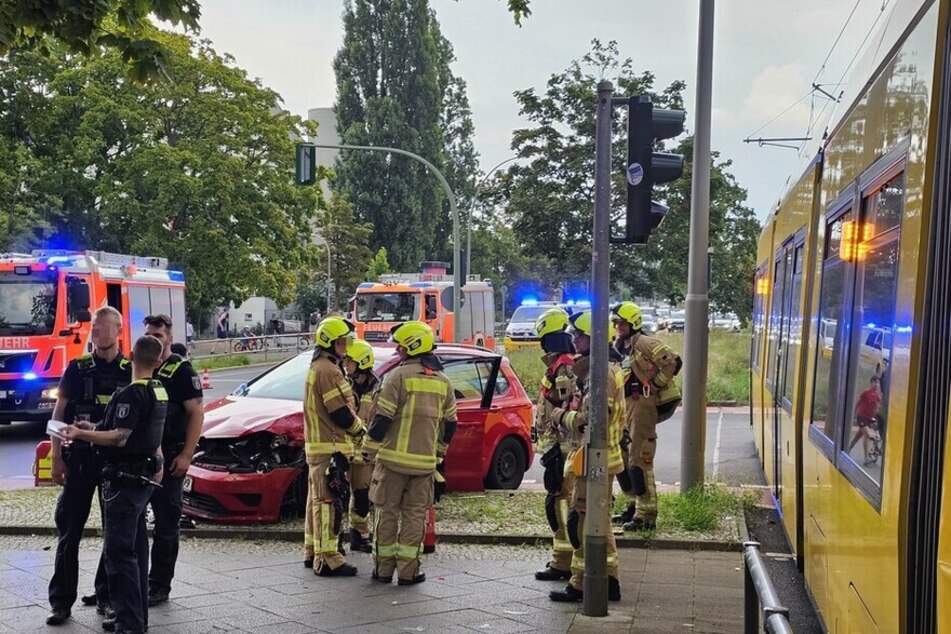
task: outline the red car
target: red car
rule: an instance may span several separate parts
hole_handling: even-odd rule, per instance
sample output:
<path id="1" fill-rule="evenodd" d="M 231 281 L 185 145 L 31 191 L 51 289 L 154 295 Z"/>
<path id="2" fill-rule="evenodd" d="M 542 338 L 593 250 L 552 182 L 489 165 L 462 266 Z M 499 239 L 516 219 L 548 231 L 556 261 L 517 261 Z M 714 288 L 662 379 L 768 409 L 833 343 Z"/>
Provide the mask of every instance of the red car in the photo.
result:
<path id="1" fill-rule="evenodd" d="M 184 512 L 191 517 L 233 523 L 273 522 L 303 512 L 307 489 L 302 406 L 305 379 L 312 353 L 307 351 L 268 370 L 231 394 L 206 406 L 203 432 L 196 455 L 185 479 Z M 532 404 L 506 358 L 481 348 L 441 344 L 436 351 L 455 390 L 458 410 L 458 429 L 446 455 L 445 470 L 448 490 L 475 491 L 485 488 L 516 489 L 535 458 L 530 436 L 532 420 Z M 377 375 L 383 376 L 399 362 L 393 347 L 375 347 Z"/>

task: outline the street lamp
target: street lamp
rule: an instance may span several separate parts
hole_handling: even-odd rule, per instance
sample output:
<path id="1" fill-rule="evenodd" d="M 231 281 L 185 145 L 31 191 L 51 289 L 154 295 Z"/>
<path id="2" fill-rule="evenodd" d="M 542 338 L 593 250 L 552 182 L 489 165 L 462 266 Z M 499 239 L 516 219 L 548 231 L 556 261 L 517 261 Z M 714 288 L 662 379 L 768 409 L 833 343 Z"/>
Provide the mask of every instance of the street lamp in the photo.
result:
<path id="1" fill-rule="evenodd" d="M 471 274 L 471 248 L 472 226 L 472 216 L 482 187 L 490 176 L 497 170 L 504 165 L 520 158 L 518 155 L 507 159 L 497 164 L 488 171 L 479 182 L 476 187 L 472 202 L 467 215 L 467 234 L 466 257 L 466 270 L 467 274 Z"/>

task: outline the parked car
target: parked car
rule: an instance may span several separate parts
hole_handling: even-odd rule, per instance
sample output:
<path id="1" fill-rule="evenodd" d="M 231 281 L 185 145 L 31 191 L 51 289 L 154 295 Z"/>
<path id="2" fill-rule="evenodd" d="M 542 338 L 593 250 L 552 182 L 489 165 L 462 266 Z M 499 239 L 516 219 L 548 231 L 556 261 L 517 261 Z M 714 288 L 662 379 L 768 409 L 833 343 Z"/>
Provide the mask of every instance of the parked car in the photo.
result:
<path id="1" fill-rule="evenodd" d="M 667 329 L 671 332 L 680 332 L 684 331 L 685 325 L 685 310 L 676 310 L 672 311 L 667 321 Z"/>
<path id="2" fill-rule="evenodd" d="M 191 517 L 233 523 L 273 522 L 303 512 L 307 492 L 303 414 L 304 385 L 313 352 L 304 352 L 268 370 L 229 395 L 207 405 L 200 444 L 184 481 L 184 513 Z M 531 440 L 532 404 L 506 358 L 497 354 L 470 346 L 440 345 L 436 351 L 455 390 L 458 412 L 458 427 L 445 459 L 445 472 L 448 490 L 516 489 L 535 458 Z M 394 347 L 375 347 L 376 371 L 381 377 L 398 364 Z"/>
<path id="3" fill-rule="evenodd" d="M 710 329 L 724 330 L 732 332 L 739 332 L 740 328 L 740 323 L 736 314 L 732 313 L 712 313 L 710 320 Z"/>

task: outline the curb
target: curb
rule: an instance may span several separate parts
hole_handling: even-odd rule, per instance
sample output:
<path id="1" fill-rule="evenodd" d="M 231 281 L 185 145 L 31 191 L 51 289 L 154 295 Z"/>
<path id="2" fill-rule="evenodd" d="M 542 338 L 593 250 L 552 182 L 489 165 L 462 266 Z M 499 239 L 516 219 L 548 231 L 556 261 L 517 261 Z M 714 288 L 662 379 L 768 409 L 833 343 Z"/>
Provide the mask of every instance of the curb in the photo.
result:
<path id="1" fill-rule="evenodd" d="M 742 542 L 733 542 L 717 540 L 708 541 L 664 539 L 654 539 L 630 537 L 617 537 L 616 541 L 619 548 L 720 552 L 742 552 Z M 261 530 L 240 528 L 228 530 L 220 529 L 198 528 L 194 529 L 182 529 L 181 536 L 199 539 L 228 539 L 282 541 L 297 542 L 302 540 L 302 533 L 298 530 Z M 552 537 L 543 535 L 493 535 L 450 533 L 438 534 L 438 541 L 447 544 L 493 545 L 524 546 L 548 545 Z M 57 536 L 56 528 L 51 526 L 0 526 L 0 535 L 13 536 Z M 102 537 L 102 529 L 86 527 L 83 533 L 83 537 Z M 745 515 L 740 527 L 741 535 L 746 534 Z"/>

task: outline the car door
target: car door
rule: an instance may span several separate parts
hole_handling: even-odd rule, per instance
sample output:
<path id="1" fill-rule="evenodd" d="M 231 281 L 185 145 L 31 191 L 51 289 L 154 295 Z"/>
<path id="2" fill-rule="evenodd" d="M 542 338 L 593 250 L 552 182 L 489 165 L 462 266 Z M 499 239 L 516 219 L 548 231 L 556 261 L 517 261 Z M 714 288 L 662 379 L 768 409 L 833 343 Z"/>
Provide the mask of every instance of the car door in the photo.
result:
<path id="1" fill-rule="evenodd" d="M 458 427 L 445 459 L 447 486 L 452 490 L 482 490 L 485 470 L 483 451 L 485 431 L 493 418 L 500 415 L 491 409 L 501 357 L 480 357 L 444 360 L 444 372 L 452 384 L 456 398 Z"/>

